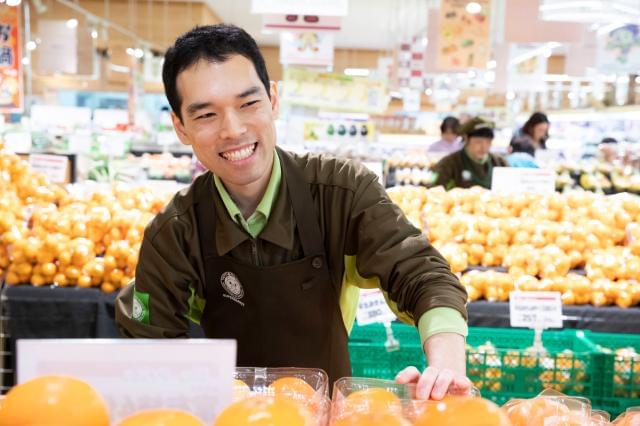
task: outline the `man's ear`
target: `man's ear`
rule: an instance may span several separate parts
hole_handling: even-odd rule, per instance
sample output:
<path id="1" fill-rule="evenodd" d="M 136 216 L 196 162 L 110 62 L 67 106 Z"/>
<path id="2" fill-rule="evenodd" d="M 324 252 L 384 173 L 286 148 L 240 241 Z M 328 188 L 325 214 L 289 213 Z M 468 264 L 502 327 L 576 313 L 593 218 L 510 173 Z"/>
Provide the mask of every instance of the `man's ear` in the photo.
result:
<path id="1" fill-rule="evenodd" d="M 183 124 L 181 119 L 172 111 L 171 113 L 171 117 L 176 134 L 181 143 L 185 145 L 190 145 L 192 144 L 189 137 L 186 132 Z"/>
<path id="2" fill-rule="evenodd" d="M 276 119 L 278 115 L 279 107 L 279 102 L 277 84 L 275 81 L 270 81 L 270 98 L 273 118 Z"/>

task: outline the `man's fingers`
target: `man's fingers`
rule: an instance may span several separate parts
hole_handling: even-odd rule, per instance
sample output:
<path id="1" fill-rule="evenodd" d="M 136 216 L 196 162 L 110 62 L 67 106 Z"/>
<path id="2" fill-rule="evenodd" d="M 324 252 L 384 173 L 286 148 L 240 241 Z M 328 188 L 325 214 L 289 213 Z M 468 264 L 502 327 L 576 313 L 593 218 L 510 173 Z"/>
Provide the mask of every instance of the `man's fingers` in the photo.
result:
<path id="1" fill-rule="evenodd" d="M 416 393 L 417 399 L 427 400 L 431 394 L 434 385 L 438 376 L 439 369 L 432 367 L 428 367 L 424 372 L 420 378 L 418 382 Z"/>
<path id="2" fill-rule="evenodd" d="M 439 373 L 435 382 L 432 390 L 430 395 L 432 399 L 437 400 L 441 400 L 446 394 L 448 390 L 454 379 L 454 372 L 447 369 L 442 369 Z"/>
<path id="3" fill-rule="evenodd" d="M 414 366 L 410 366 L 401 371 L 397 374 L 395 379 L 397 383 L 402 384 L 417 383 L 421 375 L 419 370 Z"/>

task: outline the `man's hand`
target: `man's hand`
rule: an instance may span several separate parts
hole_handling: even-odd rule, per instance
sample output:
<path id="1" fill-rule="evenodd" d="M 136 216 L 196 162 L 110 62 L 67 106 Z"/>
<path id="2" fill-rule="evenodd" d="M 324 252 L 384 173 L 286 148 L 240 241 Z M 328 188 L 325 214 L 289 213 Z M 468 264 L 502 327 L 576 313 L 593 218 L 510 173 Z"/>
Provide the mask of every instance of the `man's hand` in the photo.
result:
<path id="1" fill-rule="evenodd" d="M 432 336 L 424 342 L 424 351 L 427 357 L 429 365 L 422 374 L 416 367 L 409 367 L 401 371 L 396 377 L 396 381 L 401 384 L 417 383 L 416 394 L 416 399 L 429 399 L 440 400 L 447 394 L 465 395 L 470 393 L 472 385 L 470 381 L 466 376 L 466 359 L 464 345 L 464 337 L 455 333 L 440 333 Z"/>

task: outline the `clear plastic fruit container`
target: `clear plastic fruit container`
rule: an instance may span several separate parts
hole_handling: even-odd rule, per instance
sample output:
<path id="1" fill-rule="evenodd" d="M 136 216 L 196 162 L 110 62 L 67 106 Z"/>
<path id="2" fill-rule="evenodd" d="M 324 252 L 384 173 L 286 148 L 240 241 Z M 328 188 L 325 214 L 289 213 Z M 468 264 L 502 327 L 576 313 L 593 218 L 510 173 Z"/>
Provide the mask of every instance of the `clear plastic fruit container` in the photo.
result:
<path id="1" fill-rule="evenodd" d="M 294 400 L 308 409 L 318 426 L 325 426 L 328 422 L 331 405 L 328 394 L 329 389 L 327 373 L 320 369 L 308 368 L 292 368 L 237 367 L 234 374 L 233 400 L 237 401 L 246 397 L 257 395 L 276 397 L 282 396 Z"/>
<path id="2" fill-rule="evenodd" d="M 416 400 L 416 384 L 399 384 L 394 381 L 368 378 L 347 377 L 340 379 L 334 383 L 331 413 L 331 424 L 339 423 L 341 419 L 355 414 L 380 413 L 387 413 L 398 419 L 398 424 L 410 424 L 415 420 L 428 404 L 438 403 L 438 401 Z M 470 395 L 475 396 L 480 396 L 478 389 L 472 388 Z"/>

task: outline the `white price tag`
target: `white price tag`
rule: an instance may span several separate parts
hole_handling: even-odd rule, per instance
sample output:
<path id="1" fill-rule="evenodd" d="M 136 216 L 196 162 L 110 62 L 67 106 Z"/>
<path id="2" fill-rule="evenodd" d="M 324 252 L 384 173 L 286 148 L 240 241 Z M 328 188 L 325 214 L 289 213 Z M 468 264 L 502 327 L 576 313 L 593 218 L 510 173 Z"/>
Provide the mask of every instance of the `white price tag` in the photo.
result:
<path id="1" fill-rule="evenodd" d="M 42 173 L 48 178 L 50 182 L 57 183 L 66 183 L 67 177 L 67 168 L 70 160 L 66 156 L 43 154 L 29 154 L 29 164 L 32 170 Z"/>
<path id="2" fill-rule="evenodd" d="M 518 194 L 525 193 L 548 194 L 555 192 L 555 187 L 556 175 L 555 171 L 547 169 L 521 168 L 511 167 L 497 167 L 493 169 L 491 190 L 506 194 Z"/>
<path id="3" fill-rule="evenodd" d="M 393 321 L 397 318 L 388 306 L 383 294 L 380 289 L 367 289 L 365 290 L 360 290 L 360 295 L 357 313 L 357 319 L 358 325 L 362 326 L 374 323 L 381 323 Z"/>
<path id="4" fill-rule="evenodd" d="M 510 323 L 512 327 L 520 327 L 545 329 L 548 328 L 563 328 L 562 313 L 562 305 L 560 292 L 522 292 L 516 291 L 510 293 Z"/>
<path id="5" fill-rule="evenodd" d="M 141 410 L 161 407 L 183 409 L 197 416 L 206 424 L 211 424 L 214 418 L 232 400 L 232 384 L 236 355 L 236 344 L 235 340 L 183 339 L 167 340 L 135 339 L 58 339 L 34 340 L 19 340 L 17 344 L 17 379 L 19 383 L 44 375 L 54 374 L 71 376 L 89 383 L 102 395 L 107 403 L 113 425 L 125 417 Z"/>

